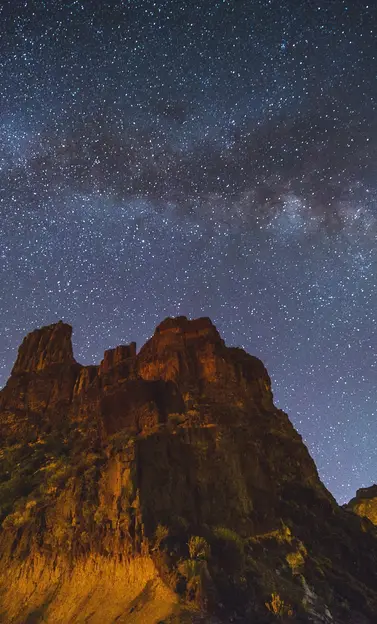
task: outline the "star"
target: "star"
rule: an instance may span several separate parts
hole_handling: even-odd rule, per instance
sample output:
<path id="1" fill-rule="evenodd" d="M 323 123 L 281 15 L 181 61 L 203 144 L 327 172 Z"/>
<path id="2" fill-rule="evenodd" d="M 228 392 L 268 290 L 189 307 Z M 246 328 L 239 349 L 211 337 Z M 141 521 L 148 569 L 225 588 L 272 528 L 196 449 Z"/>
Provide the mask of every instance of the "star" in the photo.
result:
<path id="1" fill-rule="evenodd" d="M 346 7 L 343 1 L 308 3 L 208 1 L 205 12 L 199 2 L 107 1 L 94 2 L 2 3 L 0 162 L 0 257 L 1 385 L 5 384 L 23 336 L 34 328 L 62 319 L 73 325 L 75 357 L 83 363 L 99 363 L 105 349 L 134 340 L 141 346 L 165 316 L 210 316 L 229 345 L 241 346 L 264 361 L 273 380 L 275 403 L 287 412 L 309 448 L 324 482 L 341 503 L 351 498 L 357 488 L 376 482 L 376 316 L 377 230 L 375 156 L 376 151 L 375 8 L 363 2 Z"/>

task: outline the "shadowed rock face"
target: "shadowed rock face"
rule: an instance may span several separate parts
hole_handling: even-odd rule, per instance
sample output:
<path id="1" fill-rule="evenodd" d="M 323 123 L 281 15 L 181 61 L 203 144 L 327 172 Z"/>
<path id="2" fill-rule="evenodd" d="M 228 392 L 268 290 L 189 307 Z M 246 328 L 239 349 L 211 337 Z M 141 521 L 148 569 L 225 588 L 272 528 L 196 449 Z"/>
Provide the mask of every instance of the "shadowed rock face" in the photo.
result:
<path id="1" fill-rule="evenodd" d="M 228 348 L 209 319 L 178 318 L 163 321 L 137 354 L 135 342 L 108 350 L 99 366 L 82 366 L 73 359 L 70 326 L 60 323 L 31 332 L 22 344 L 9 381 L 0 394 L 0 510 L 2 526 L 0 534 L 0 620 L 8 622 L 179 622 L 206 621 L 272 622 L 278 618 L 289 621 L 343 624 L 372 624 L 377 612 L 377 541 L 373 526 L 338 506 L 319 479 L 313 460 L 285 413 L 274 406 L 269 376 L 261 361 L 238 348 Z"/>

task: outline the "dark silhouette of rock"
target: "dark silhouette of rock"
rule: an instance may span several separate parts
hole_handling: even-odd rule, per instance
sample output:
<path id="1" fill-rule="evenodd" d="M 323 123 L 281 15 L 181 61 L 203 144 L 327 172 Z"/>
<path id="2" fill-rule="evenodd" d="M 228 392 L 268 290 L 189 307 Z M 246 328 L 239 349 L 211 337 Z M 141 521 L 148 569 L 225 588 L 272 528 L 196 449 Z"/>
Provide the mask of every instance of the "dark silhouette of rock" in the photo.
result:
<path id="1" fill-rule="evenodd" d="M 176 622 L 259 622 L 288 621 L 336 624 L 373 624 L 377 611 L 377 535 L 372 523 L 339 506 L 319 479 L 314 462 L 286 414 L 274 406 L 270 379 L 262 362 L 241 349 L 227 347 L 210 319 L 166 318 L 137 354 L 135 343 L 108 350 L 99 366 L 80 366 L 72 356 L 71 327 L 61 322 L 30 333 L 22 344 L 9 381 L 0 394 L 0 510 L 2 526 L 0 534 L 0 620 L 7 622 Z M 373 502 L 374 496 L 362 491 L 360 499 Z"/>

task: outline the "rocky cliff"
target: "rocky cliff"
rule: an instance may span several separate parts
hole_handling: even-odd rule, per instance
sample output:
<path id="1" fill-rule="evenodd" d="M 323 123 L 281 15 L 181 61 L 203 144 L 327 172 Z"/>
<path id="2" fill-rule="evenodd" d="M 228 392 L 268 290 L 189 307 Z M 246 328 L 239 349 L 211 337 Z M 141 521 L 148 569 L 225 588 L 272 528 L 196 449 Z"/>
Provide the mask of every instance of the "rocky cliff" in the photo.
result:
<path id="1" fill-rule="evenodd" d="M 338 505 L 320 481 L 314 463 L 286 414 L 274 406 L 269 376 L 261 361 L 238 348 L 227 348 L 209 318 L 191 320 L 182 317 L 164 320 L 138 354 L 134 343 L 107 351 L 99 366 L 82 366 L 73 359 L 70 326 L 60 323 L 32 332 L 23 342 L 10 378 L 0 395 L 0 515 L 0 621 L 17 623 L 58 622 L 66 623 L 249 622 L 262 623 L 279 621 L 339 624 L 371 624 L 377 621 L 377 539 L 374 527 Z"/>
<path id="2" fill-rule="evenodd" d="M 377 525 L 377 485 L 375 484 L 369 487 L 357 490 L 356 496 L 344 507 L 357 514 L 361 517 L 370 520 L 375 525 Z"/>

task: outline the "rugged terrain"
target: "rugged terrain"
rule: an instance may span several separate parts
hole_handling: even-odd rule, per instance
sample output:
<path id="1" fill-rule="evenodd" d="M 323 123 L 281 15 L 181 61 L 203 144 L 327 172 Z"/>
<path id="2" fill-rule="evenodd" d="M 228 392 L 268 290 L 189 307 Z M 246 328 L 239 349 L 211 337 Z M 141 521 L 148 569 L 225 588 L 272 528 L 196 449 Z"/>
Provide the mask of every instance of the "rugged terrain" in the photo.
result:
<path id="1" fill-rule="evenodd" d="M 377 622 L 377 534 L 372 522 L 338 505 L 319 479 L 313 460 L 285 413 L 274 406 L 269 376 L 261 361 L 238 348 L 227 348 L 210 319 L 166 319 L 137 354 L 135 343 L 106 351 L 100 366 L 81 366 L 73 357 L 70 326 L 60 322 L 30 333 L 23 342 L 9 380 L 0 394 L 0 515 L 0 621 L 18 623 L 100 623 L 243 622 L 261 624 L 275 621 L 344 624 L 372 624 Z"/>
<path id="2" fill-rule="evenodd" d="M 377 525 L 377 485 L 375 484 L 369 487 L 357 490 L 356 496 L 344 507 L 350 510 L 357 514 L 363 518 L 367 518 L 369 520 L 375 525 Z"/>

